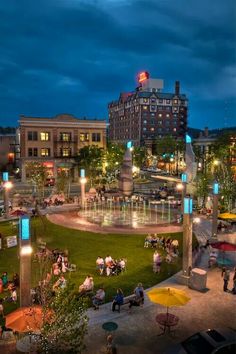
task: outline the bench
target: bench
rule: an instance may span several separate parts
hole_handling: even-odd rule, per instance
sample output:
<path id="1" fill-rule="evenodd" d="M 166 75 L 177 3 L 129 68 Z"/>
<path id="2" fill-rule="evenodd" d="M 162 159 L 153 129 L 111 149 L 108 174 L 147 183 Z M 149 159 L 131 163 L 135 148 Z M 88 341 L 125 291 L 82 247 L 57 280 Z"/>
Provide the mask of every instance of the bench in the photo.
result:
<path id="1" fill-rule="evenodd" d="M 123 304 L 117 305 L 118 306 L 118 310 L 116 311 L 120 312 L 120 308 L 125 305 L 129 304 L 130 299 L 131 300 L 134 300 L 135 298 L 135 294 L 131 294 L 133 295 L 130 295 L 124 298 Z"/>

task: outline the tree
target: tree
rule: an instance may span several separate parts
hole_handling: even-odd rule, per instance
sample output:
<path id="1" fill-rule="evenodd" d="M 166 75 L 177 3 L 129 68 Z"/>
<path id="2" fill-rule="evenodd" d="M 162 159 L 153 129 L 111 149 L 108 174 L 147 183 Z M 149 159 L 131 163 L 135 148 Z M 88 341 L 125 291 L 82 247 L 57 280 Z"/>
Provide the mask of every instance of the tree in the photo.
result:
<path id="1" fill-rule="evenodd" d="M 177 162 L 175 164 L 176 171 L 178 172 L 178 166 L 179 154 L 183 152 L 184 150 L 184 145 L 183 141 L 177 140 L 171 136 L 165 136 L 162 138 L 158 138 L 154 146 L 154 152 L 156 155 L 159 161 L 161 161 L 169 165 L 169 171 L 171 168 L 171 166 L 173 162 Z"/>
<path id="2" fill-rule="evenodd" d="M 45 315 L 43 325 L 41 330 L 40 353 L 45 354 L 81 354 L 85 347 L 84 342 L 84 338 L 87 331 L 88 318 L 86 314 L 86 310 L 87 306 L 84 298 L 78 295 L 78 291 L 75 290 L 75 286 L 71 283 L 69 281 L 67 285 L 64 289 L 58 290 L 54 296 L 44 304 L 43 309 Z"/>
<path id="3" fill-rule="evenodd" d="M 37 188 L 38 192 L 39 198 L 44 197 L 44 193 L 46 180 L 48 176 L 47 169 L 42 163 L 38 162 L 28 162 L 26 167 L 28 175 L 30 176 L 30 182 Z"/>
<path id="4" fill-rule="evenodd" d="M 90 185 L 94 185 L 93 184 L 98 176 L 102 174 L 102 165 L 104 158 L 104 149 L 94 145 L 89 145 L 91 146 L 85 146 L 79 150 L 79 152 L 76 158 L 76 162 L 77 162 L 80 169 L 85 169 L 86 173 L 86 176 L 88 176 L 90 180 Z"/>
<path id="5" fill-rule="evenodd" d="M 196 195 L 198 198 L 198 203 L 200 207 L 204 207 L 205 205 L 206 199 L 209 194 L 210 184 L 211 186 L 212 181 L 212 177 L 211 173 L 204 172 L 200 172 L 197 174 L 196 181 Z"/>
<path id="6" fill-rule="evenodd" d="M 69 180 L 68 175 L 65 171 L 61 171 L 57 173 L 56 186 L 57 193 L 65 193 L 68 188 Z"/>
<path id="7" fill-rule="evenodd" d="M 147 158 L 148 156 L 146 147 L 134 147 L 133 154 L 133 163 L 136 167 L 140 168 L 144 166 L 147 160 Z"/>

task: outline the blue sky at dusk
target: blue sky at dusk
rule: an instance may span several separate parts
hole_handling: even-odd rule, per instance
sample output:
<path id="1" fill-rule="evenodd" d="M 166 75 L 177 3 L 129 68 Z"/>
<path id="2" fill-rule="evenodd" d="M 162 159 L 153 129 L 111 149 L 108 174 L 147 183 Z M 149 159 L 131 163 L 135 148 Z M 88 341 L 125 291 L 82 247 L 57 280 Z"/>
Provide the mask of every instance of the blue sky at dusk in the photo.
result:
<path id="1" fill-rule="evenodd" d="M 200 0 L 82 0 L 11 0 L 5 1 L 1 0 L 0 8 L 0 124 L 4 126 L 9 125 L 16 125 L 20 114 L 45 117 L 49 117 L 61 113 L 70 113 L 78 117 L 86 116 L 91 117 L 108 118 L 107 103 L 118 98 L 120 92 L 131 91 L 136 87 L 136 74 L 142 70 L 148 70 L 152 78 L 162 78 L 164 82 L 164 92 L 174 91 L 174 81 L 181 80 L 181 93 L 186 93 L 189 99 L 189 126 L 200 128 L 207 126 L 211 128 L 226 127 L 236 125 L 236 46 L 236 0 L 216 0 L 212 1 Z"/>

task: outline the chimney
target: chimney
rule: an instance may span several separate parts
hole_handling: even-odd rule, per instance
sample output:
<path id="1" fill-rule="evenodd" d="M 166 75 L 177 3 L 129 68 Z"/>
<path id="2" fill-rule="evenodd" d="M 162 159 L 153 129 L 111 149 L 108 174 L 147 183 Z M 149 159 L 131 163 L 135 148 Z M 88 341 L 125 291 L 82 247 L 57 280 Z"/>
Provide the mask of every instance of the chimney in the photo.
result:
<path id="1" fill-rule="evenodd" d="M 205 127 L 204 130 L 204 136 L 207 137 L 208 137 L 209 134 L 208 127 Z"/>
<path id="2" fill-rule="evenodd" d="M 175 95 L 179 95 L 180 93 L 180 83 L 181 82 L 177 81 L 175 83 Z"/>

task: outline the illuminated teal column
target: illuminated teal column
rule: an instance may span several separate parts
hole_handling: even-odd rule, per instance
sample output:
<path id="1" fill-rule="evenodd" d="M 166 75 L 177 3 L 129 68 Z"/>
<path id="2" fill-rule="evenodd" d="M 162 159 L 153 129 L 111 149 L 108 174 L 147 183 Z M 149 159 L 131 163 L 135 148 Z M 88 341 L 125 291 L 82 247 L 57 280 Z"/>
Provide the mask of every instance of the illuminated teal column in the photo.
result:
<path id="1" fill-rule="evenodd" d="M 32 252 L 30 232 L 30 218 L 27 216 L 22 216 L 19 220 L 19 237 L 20 269 L 20 306 L 22 307 L 26 306 L 26 307 L 31 305 L 31 258 Z"/>
<path id="2" fill-rule="evenodd" d="M 85 199 L 86 201 L 85 194 L 85 187 L 87 180 L 85 176 L 85 169 L 81 169 L 80 172 L 80 176 L 81 192 L 81 205 L 83 209 L 85 205 Z"/>
<path id="3" fill-rule="evenodd" d="M 213 186 L 213 206 L 212 223 L 212 237 L 217 237 L 217 228 L 218 212 L 218 208 L 219 190 L 219 185 L 218 183 L 214 183 Z"/>
<path id="4" fill-rule="evenodd" d="M 183 188 L 182 189 L 182 199 L 181 203 L 182 207 L 182 214 L 184 214 L 184 199 L 186 195 L 187 187 L 187 175 L 186 173 L 182 173 L 181 178 Z"/>
<path id="5" fill-rule="evenodd" d="M 192 198 L 185 197 L 184 200 L 184 204 L 183 225 L 183 275 L 188 277 L 191 269 L 192 267 Z"/>
<path id="6" fill-rule="evenodd" d="M 8 172 L 3 172 L 2 176 L 3 182 L 3 188 L 4 200 L 5 218 L 8 219 L 9 217 L 9 191 L 12 187 L 12 183 L 9 180 L 9 176 Z"/>

